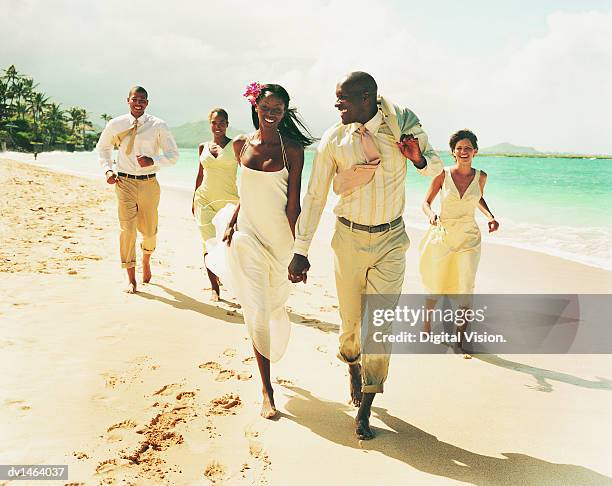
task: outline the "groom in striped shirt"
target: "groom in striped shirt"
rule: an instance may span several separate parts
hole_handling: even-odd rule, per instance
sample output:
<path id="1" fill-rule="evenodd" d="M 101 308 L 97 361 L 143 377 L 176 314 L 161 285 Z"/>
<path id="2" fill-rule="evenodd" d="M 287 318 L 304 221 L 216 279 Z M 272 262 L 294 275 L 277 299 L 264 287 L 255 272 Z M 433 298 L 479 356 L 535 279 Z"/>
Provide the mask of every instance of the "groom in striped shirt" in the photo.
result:
<path id="1" fill-rule="evenodd" d="M 369 424 L 371 406 L 376 393 L 382 393 L 388 370 L 390 350 L 387 344 L 375 353 L 361 353 L 362 294 L 398 296 L 401 292 L 405 269 L 405 256 L 409 243 L 402 217 L 405 205 L 405 181 L 408 159 L 421 174 L 434 177 L 442 171 L 443 163 L 429 143 L 416 115 L 410 110 L 396 106 L 377 94 L 377 84 L 372 76 L 363 72 L 351 72 L 337 84 L 335 106 L 340 112 L 341 121 L 325 132 L 318 146 L 302 211 L 297 223 L 293 258 L 288 269 L 291 282 L 306 281 L 309 265 L 308 250 L 320 219 L 331 184 L 340 198 L 333 211 L 337 218 L 332 244 L 335 255 L 335 276 L 342 325 L 339 341 L 338 358 L 349 365 L 351 401 L 359 408 L 356 419 L 356 434 L 359 439 L 371 439 L 374 435 Z"/>

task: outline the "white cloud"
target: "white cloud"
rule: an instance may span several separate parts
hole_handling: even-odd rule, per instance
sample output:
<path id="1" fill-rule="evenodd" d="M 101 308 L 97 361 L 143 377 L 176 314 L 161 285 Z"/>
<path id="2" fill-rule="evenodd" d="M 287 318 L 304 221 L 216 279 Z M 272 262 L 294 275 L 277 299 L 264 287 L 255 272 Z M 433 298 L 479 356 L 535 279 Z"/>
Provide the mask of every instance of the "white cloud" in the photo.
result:
<path id="1" fill-rule="evenodd" d="M 447 45 L 435 32 L 410 27 L 412 19 L 402 18 L 390 1 L 336 0 L 247 2 L 239 0 L 221 2 L 177 1 L 172 3 L 114 0 L 87 2 L 75 0 L 0 0 L 0 67 L 14 63 L 20 71 L 31 74 L 47 93 L 67 106 L 85 105 L 95 118 L 102 112 L 118 114 L 125 110 L 124 100 L 130 85 L 143 84 L 151 94 L 150 111 L 175 124 L 204 118 L 210 106 L 225 105 L 236 128 L 251 129 L 249 106 L 241 96 L 245 85 L 252 80 L 279 82 L 287 88 L 307 123 L 319 134 L 338 117 L 333 107 L 335 81 L 349 70 L 362 69 L 373 73 L 383 93 L 416 110 L 435 145 L 443 149 L 451 132 L 466 126 L 476 130 L 483 146 L 505 141 L 559 151 L 612 152 L 610 108 L 612 76 L 612 13 L 556 13 L 548 16 L 546 33 L 539 38 L 515 40 L 491 56 L 490 49 L 462 51 L 459 45 Z M 468 35 L 479 36 L 475 29 Z"/>

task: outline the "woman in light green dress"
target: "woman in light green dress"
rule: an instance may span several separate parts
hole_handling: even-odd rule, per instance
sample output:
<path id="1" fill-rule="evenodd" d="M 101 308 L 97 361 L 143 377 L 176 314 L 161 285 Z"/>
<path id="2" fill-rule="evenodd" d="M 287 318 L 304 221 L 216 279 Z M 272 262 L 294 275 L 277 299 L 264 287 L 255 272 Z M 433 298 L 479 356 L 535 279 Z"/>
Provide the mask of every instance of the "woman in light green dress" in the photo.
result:
<path id="1" fill-rule="evenodd" d="M 237 169 L 238 165 L 231 143 L 231 139 L 226 136 L 229 121 L 227 112 L 221 108 L 214 108 L 209 114 L 209 119 L 213 140 L 199 145 L 199 168 L 196 180 L 192 207 L 192 211 L 200 231 L 203 244 L 204 262 L 206 268 L 206 241 L 215 238 L 215 228 L 212 222 L 213 217 L 226 205 L 232 203 L 237 203 L 238 197 L 236 182 Z M 212 290 L 211 300 L 216 301 L 220 300 L 220 282 L 218 277 L 207 268 Z"/>
<path id="2" fill-rule="evenodd" d="M 472 167 L 472 161 L 478 151 L 477 137 L 473 132 L 464 129 L 453 134 L 449 143 L 455 162 L 454 166 L 446 167 L 442 173 L 433 179 L 423 204 L 423 209 L 431 225 L 420 243 L 420 271 L 423 284 L 429 297 L 426 301 L 427 308 L 431 309 L 436 305 L 437 297 L 441 295 L 452 295 L 462 309 L 470 308 L 481 251 L 481 234 L 474 215 L 476 207 L 488 218 L 488 232 L 498 231 L 499 224 L 491 212 L 483 196 L 487 177 L 485 172 Z M 431 205 L 439 192 L 441 196 L 441 210 L 439 215 L 432 210 Z M 458 326 L 460 347 L 467 324 Z M 426 319 L 423 332 L 431 332 L 431 322 Z"/>

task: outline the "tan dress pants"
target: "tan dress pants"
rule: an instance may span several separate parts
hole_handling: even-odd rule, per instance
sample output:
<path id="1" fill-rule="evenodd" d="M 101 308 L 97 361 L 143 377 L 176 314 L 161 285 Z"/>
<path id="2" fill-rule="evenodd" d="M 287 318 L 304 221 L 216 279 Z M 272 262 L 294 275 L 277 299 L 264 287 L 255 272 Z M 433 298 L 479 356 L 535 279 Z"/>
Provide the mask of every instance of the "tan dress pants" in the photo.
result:
<path id="1" fill-rule="evenodd" d="M 372 233 L 350 228 L 337 221 L 331 245 L 335 253 L 335 274 L 339 308 L 342 324 L 339 340 L 338 358 L 348 364 L 362 363 L 362 393 L 381 393 L 387 376 L 390 356 L 390 345 L 381 346 L 380 354 L 361 354 L 362 295 L 373 294 L 394 296 L 395 303 L 401 292 L 405 270 L 405 255 L 410 243 L 403 224 L 384 232 Z"/>
<path id="2" fill-rule="evenodd" d="M 120 225 L 120 255 L 122 268 L 131 268 L 136 266 L 136 241 L 137 231 L 142 234 L 141 250 L 146 254 L 150 254 L 155 250 L 158 221 L 158 208 L 160 197 L 160 188 L 157 178 L 141 180 L 131 179 L 121 176 L 115 185 L 115 189 L 118 205 L 118 214 Z"/>

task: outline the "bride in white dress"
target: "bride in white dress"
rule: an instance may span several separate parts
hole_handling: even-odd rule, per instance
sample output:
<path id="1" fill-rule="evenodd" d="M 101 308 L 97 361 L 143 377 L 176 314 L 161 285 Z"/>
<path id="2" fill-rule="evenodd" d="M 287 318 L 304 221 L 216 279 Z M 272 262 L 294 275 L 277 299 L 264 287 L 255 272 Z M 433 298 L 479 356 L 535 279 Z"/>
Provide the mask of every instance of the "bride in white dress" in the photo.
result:
<path id="1" fill-rule="evenodd" d="M 241 168 L 239 188 L 240 201 L 229 221 L 223 239 L 229 246 L 222 257 L 219 246 L 209 256 L 208 263 L 224 274 L 221 260 L 225 259 L 229 283 L 239 300 L 254 348 L 263 386 L 263 402 L 261 416 L 272 419 L 276 414 L 270 377 L 270 362 L 279 361 L 286 349 L 290 332 L 290 323 L 285 307 L 289 291 L 287 268 L 291 258 L 296 222 L 300 212 L 300 188 L 305 146 L 310 145 L 314 140 L 297 117 L 295 110 L 289 108 L 289 94 L 279 85 L 254 83 L 248 87 L 245 96 L 252 102 L 252 117 L 256 132 L 234 139 L 233 147 Z M 217 228 L 222 223 L 216 220 Z"/>

